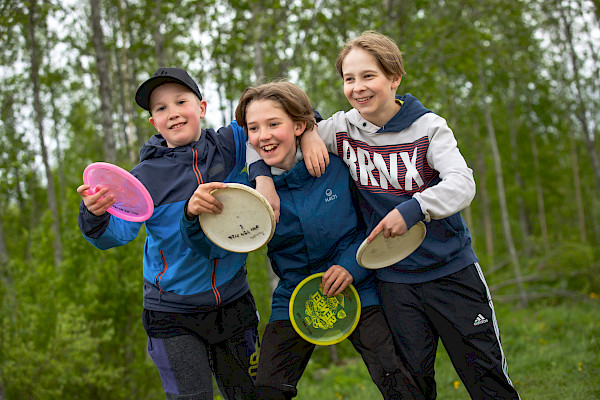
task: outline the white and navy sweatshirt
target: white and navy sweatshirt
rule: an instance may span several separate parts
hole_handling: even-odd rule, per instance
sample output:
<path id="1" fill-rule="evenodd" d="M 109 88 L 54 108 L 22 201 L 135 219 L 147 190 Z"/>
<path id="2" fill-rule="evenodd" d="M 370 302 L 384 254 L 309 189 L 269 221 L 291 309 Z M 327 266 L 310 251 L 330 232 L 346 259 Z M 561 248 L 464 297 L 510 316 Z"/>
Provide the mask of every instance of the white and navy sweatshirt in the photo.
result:
<path id="1" fill-rule="evenodd" d="M 453 133 L 444 119 L 427 109 L 411 94 L 396 97 L 401 107 L 395 116 L 381 128 L 364 119 L 355 108 L 347 112 L 341 111 L 318 123 L 318 131 L 329 151 L 338 155 L 347 166 L 361 196 L 360 206 L 369 232 L 394 208 L 398 209 L 409 228 L 421 220 L 426 224 L 427 234 L 421 246 L 407 258 L 392 266 L 377 271 L 377 277 L 384 281 L 403 283 L 417 283 L 429 281 L 454 273 L 478 260 L 472 247 L 471 236 L 460 211 L 469 205 L 475 194 L 475 184 L 472 171 L 467 165 L 459 150 Z M 260 171 L 264 174 L 261 163 L 255 163 L 250 171 L 251 179 Z"/>

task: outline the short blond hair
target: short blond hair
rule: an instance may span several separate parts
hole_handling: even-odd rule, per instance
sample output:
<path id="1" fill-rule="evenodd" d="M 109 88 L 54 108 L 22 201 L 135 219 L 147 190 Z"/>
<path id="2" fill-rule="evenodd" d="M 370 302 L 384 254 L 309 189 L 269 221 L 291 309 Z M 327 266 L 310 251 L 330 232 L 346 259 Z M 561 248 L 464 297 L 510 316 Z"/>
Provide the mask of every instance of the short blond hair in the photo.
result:
<path id="1" fill-rule="evenodd" d="M 355 48 L 361 48 L 373 55 L 385 75 L 389 78 L 404 76 L 406 73 L 404 68 L 402 54 L 397 45 L 391 38 L 376 31 L 365 31 L 358 37 L 345 43 L 336 60 L 336 68 L 339 75 L 343 78 L 343 72 L 342 65 L 344 60 L 350 51 Z"/>

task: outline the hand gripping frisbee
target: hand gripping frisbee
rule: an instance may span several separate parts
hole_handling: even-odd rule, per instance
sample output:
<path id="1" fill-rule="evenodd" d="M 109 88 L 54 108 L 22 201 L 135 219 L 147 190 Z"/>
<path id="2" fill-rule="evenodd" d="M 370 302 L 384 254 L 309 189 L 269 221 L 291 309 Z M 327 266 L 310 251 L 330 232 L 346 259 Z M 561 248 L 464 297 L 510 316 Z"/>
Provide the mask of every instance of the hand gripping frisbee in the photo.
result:
<path id="1" fill-rule="evenodd" d="M 113 194 L 115 198 L 115 204 L 106 210 L 111 214 L 122 219 L 130 221 L 139 222 L 145 221 L 151 217 L 154 210 L 153 201 L 147 189 L 140 181 L 127 171 L 115 165 L 104 162 L 97 162 L 91 164 L 86 167 L 83 173 L 83 182 L 90 185 L 90 192 L 95 193 L 103 188 L 109 188 L 109 194 Z"/>
<path id="2" fill-rule="evenodd" d="M 356 327 L 359 321 L 361 310 L 360 298 L 354 286 L 350 285 L 339 294 L 333 297 L 323 296 L 322 285 L 322 277 L 325 273 L 317 273 L 306 278 L 299 283 L 292 294 L 289 306 L 289 314 L 292 325 L 298 334 L 308 342 L 318 345 L 330 345 L 340 342 L 349 336 Z"/>
<path id="3" fill-rule="evenodd" d="M 200 224 L 207 237 L 214 243 L 220 247 L 231 252 L 244 253 L 254 251 L 268 242 L 274 233 L 276 223 L 274 213 L 269 203 L 258 191 L 245 185 L 237 183 L 227 183 L 227 188 L 214 190 L 210 193 L 224 205 L 221 214 L 201 213 L 199 217 Z"/>
<path id="4" fill-rule="evenodd" d="M 426 228 L 422 222 L 419 222 L 409 229 L 405 234 L 391 238 L 385 238 L 381 233 L 375 237 L 369 245 L 365 239 L 358 249 L 356 256 L 357 262 L 366 269 L 380 269 L 394 264 L 406 258 L 418 248 L 425 238 Z"/>

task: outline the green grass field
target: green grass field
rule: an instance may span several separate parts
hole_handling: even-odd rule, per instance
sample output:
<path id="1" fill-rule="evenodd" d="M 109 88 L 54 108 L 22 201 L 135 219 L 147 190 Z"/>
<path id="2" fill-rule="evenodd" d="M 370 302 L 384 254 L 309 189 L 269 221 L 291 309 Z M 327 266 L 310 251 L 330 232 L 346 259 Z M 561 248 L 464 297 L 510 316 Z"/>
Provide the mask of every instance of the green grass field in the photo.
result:
<path id="1" fill-rule="evenodd" d="M 510 376 L 522 399 L 531 400 L 600 399 L 600 300 L 593 298 L 591 302 L 541 306 L 524 309 L 514 309 L 506 305 L 495 305 L 504 350 L 508 363 Z M 298 386 L 298 400 L 354 399 L 359 400 L 382 398 L 370 378 L 364 365 L 346 341 L 338 345 L 339 351 L 343 356 L 341 365 L 327 365 L 328 352 L 326 348 L 318 348 Z M 438 390 L 438 399 L 470 399 L 456 373 L 441 343 L 435 367 Z"/>

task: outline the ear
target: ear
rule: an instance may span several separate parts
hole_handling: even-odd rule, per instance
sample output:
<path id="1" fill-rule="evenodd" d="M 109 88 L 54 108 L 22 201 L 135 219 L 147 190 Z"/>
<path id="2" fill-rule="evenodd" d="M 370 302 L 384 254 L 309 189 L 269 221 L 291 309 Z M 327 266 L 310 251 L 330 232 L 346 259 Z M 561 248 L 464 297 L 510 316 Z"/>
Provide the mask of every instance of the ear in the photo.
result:
<path id="1" fill-rule="evenodd" d="M 396 90 L 400 85 L 402 77 L 400 76 L 396 76 L 391 79 L 391 88 L 394 90 Z"/>
<path id="2" fill-rule="evenodd" d="M 294 123 L 294 135 L 296 136 L 300 136 L 305 131 L 307 123 L 306 121 L 298 121 Z"/>
<path id="3" fill-rule="evenodd" d="M 200 119 L 204 119 L 207 111 L 207 101 L 205 100 L 199 100 L 200 112 Z"/>
<path id="4" fill-rule="evenodd" d="M 152 126 L 158 131 L 158 129 L 154 120 L 152 116 L 150 118 L 149 116 L 149 121 Z"/>

